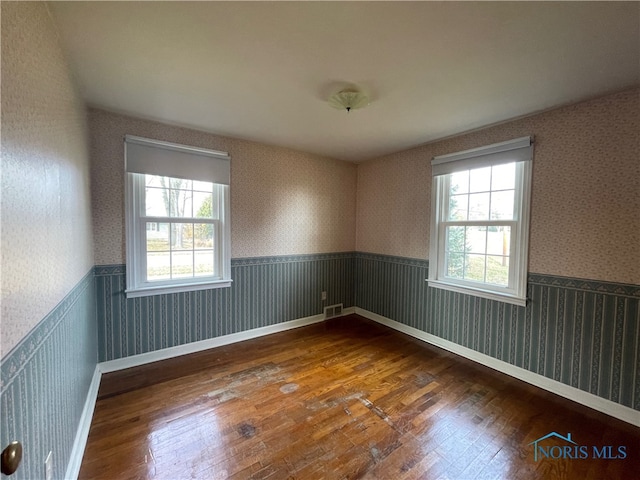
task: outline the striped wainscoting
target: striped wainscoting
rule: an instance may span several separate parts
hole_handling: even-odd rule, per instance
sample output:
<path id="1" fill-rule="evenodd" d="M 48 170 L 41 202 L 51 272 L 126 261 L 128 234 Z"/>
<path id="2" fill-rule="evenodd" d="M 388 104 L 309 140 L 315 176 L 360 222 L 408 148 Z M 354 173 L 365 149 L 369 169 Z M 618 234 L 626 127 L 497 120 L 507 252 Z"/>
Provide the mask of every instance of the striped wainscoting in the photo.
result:
<path id="1" fill-rule="evenodd" d="M 121 265 L 95 266 L 98 321 L 99 359 L 103 362 L 268 326 L 323 313 L 323 306 L 341 303 L 347 308 L 354 305 L 354 252 L 340 253 L 232 259 L 232 288 L 227 288 L 126 299 L 125 292 L 125 267 Z M 321 301 L 321 291 L 327 291 L 327 301 Z"/>
<path id="2" fill-rule="evenodd" d="M 49 451 L 53 452 L 53 478 L 64 478 L 97 362 L 94 276 L 91 270 L 58 305 L 14 348 L 2 359 L 0 401 L 1 418 L 0 429 L 3 446 L 16 439 L 23 443 L 24 453 L 22 463 L 11 479 L 44 479 L 44 461 Z"/>
<path id="3" fill-rule="evenodd" d="M 640 286 L 531 274 L 528 279 L 528 306 L 523 307 L 427 287 L 428 261 L 363 253 L 357 253 L 355 257 L 356 305 L 363 309 L 565 384 L 640 411 Z"/>

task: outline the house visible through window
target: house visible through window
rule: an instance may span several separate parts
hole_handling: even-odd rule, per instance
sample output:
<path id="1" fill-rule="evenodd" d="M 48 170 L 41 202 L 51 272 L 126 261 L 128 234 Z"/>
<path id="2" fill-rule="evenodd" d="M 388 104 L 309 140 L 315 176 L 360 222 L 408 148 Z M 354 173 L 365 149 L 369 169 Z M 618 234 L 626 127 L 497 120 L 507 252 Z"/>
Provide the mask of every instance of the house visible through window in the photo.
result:
<path id="1" fill-rule="evenodd" d="M 224 153 L 135 137 L 127 136 L 125 140 L 127 187 L 126 209 L 127 225 L 127 296 L 136 296 L 230 286 L 229 157 Z"/>
<path id="2" fill-rule="evenodd" d="M 530 136 L 511 141 L 471 150 L 433 158 L 432 164 L 433 176 L 433 190 L 429 281 L 432 286 L 523 305 L 526 301 L 526 285 L 530 188 L 532 149 Z"/>

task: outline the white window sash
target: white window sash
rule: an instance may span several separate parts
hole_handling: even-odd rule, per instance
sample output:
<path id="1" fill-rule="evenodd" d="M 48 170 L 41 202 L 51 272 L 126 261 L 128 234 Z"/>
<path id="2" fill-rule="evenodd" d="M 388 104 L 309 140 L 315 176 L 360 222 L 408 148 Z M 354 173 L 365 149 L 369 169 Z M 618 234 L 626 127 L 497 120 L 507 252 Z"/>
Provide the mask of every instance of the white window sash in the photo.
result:
<path id="1" fill-rule="evenodd" d="M 178 217 L 139 217 L 139 228 L 138 232 L 141 240 L 141 246 L 143 254 L 139 256 L 139 273 L 141 278 L 138 278 L 138 288 L 149 288 L 169 285 L 173 285 L 177 282 L 188 284 L 194 283 L 196 284 L 222 280 L 221 267 L 221 222 L 216 219 L 188 218 Z M 145 279 L 147 274 L 147 252 L 144 242 L 146 235 L 146 222 L 159 223 L 166 223 L 170 224 L 177 223 L 205 223 L 213 226 L 214 246 L 214 262 L 213 275 L 206 275 L 190 277 L 186 277 L 177 279 L 173 278 L 164 280 L 151 280 Z M 196 252 L 199 250 L 195 248 L 191 251 Z M 172 267 L 170 255 L 170 268 Z"/>
<path id="2" fill-rule="evenodd" d="M 503 290 L 511 293 L 516 294 L 516 283 L 515 274 L 517 250 L 517 236 L 511 233 L 509 245 L 509 273 L 507 286 L 503 286 L 492 284 L 487 284 L 491 290 Z M 441 274 L 439 277 L 442 281 L 472 286 L 477 285 L 484 285 L 483 283 L 464 279 L 457 279 L 446 275 L 445 261 L 446 255 L 446 248 L 448 245 L 446 242 L 446 227 L 450 225 L 442 224 L 440 235 L 440 240 L 443 246 L 442 253 L 439 257 L 439 270 Z M 511 232 L 515 232 L 517 227 L 518 222 L 514 221 L 503 222 L 499 225 L 493 224 L 485 226 L 510 226 Z M 455 222 L 455 226 L 467 226 L 465 225 L 460 225 L 460 222 Z M 472 226 L 484 226 L 486 225 L 474 223 Z M 485 255 L 490 255 L 485 252 Z"/>

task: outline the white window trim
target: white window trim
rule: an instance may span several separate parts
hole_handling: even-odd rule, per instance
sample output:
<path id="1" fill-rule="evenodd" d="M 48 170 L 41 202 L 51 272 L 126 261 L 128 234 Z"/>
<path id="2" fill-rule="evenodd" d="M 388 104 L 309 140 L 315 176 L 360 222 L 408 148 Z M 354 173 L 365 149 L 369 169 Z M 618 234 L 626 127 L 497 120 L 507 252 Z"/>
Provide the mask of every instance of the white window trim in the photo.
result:
<path id="1" fill-rule="evenodd" d="M 146 257 L 145 239 L 146 217 L 142 212 L 144 189 L 144 177 L 140 174 L 139 167 L 131 168 L 125 167 L 125 209 L 126 231 L 126 288 L 125 293 L 128 298 L 220 288 L 230 287 L 232 283 L 231 272 L 230 192 L 228 170 L 228 164 L 226 164 L 227 176 L 220 176 L 220 169 L 214 172 L 217 181 L 228 182 L 220 185 L 221 207 L 220 218 L 211 222 L 217 225 L 216 229 L 218 252 L 214 261 L 218 262 L 219 276 L 215 278 L 183 278 L 174 280 L 149 282 L 145 281 Z M 223 160 L 229 161 L 228 154 L 176 144 L 126 135 L 125 140 L 125 165 L 127 165 L 127 143 L 160 148 L 163 152 L 172 151 L 181 156 L 181 162 L 188 161 L 190 154 L 197 155 L 196 162 Z M 203 181 L 212 180 L 205 177 L 198 177 Z M 176 221 L 181 219 L 171 217 L 170 221 Z M 153 174 L 163 174 L 154 170 Z M 169 176 L 176 176 L 173 171 Z"/>
<path id="2" fill-rule="evenodd" d="M 528 262 L 533 140 L 530 136 L 461 152 L 435 157 L 432 162 L 434 172 L 432 182 L 429 270 L 428 286 L 523 306 L 526 305 Z M 516 195 L 514 209 L 518 218 L 513 221 L 479 221 L 483 225 L 494 223 L 499 224 L 511 223 L 516 225 L 515 235 L 511 234 L 512 250 L 515 254 L 510 258 L 509 287 L 491 286 L 468 281 L 451 279 L 444 276 L 444 261 L 445 229 L 442 225 L 446 211 L 447 181 L 446 174 L 464 170 L 514 161 L 516 162 L 516 191 L 520 191 L 522 195 Z"/>

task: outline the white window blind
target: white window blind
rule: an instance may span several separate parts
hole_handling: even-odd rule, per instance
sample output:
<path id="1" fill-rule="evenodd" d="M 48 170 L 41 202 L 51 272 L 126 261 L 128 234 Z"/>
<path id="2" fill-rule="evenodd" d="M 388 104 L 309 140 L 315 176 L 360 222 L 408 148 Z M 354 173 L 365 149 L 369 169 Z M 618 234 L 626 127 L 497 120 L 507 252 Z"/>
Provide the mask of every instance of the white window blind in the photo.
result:
<path id="1" fill-rule="evenodd" d="M 126 193 L 125 197 L 127 260 L 127 297 L 133 297 L 227 287 L 231 286 L 230 183 L 230 158 L 227 153 L 127 135 L 124 140 Z"/>
<path id="2" fill-rule="evenodd" d="M 533 151 L 532 138 L 529 136 L 432 158 L 432 198 L 429 279 L 430 286 L 520 305 L 526 305 L 526 291 L 531 182 Z"/>
<path id="3" fill-rule="evenodd" d="M 230 185 L 230 159 L 227 153 L 166 142 L 128 135 L 125 135 L 125 168 L 127 173 L 139 173 L 210 182 L 225 185 Z"/>
<path id="4" fill-rule="evenodd" d="M 533 154 L 532 138 L 527 136 L 491 145 L 445 155 L 433 157 L 432 163 L 432 176 L 438 176 L 462 171 L 514 162 L 531 161 Z"/>

